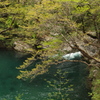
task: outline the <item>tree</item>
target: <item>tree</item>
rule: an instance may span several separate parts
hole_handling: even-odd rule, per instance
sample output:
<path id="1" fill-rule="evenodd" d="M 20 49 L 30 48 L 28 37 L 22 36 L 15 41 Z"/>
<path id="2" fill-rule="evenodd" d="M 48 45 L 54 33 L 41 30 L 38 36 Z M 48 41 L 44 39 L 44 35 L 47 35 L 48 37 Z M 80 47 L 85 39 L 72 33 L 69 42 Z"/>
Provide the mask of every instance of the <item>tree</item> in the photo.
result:
<path id="1" fill-rule="evenodd" d="M 49 56 L 53 56 L 59 52 L 60 54 L 60 49 L 62 46 L 62 40 L 60 35 L 60 32 L 62 32 L 67 35 L 69 34 L 69 31 L 73 32 L 74 30 L 74 26 L 70 26 L 73 25 L 73 21 L 72 21 L 66 17 L 67 13 L 64 14 L 63 11 L 65 10 L 61 7 L 64 6 L 60 3 L 53 0 L 49 1 L 51 0 L 45 1 L 47 0 L 44 0 L 40 3 L 42 4 L 37 4 L 28 12 L 26 17 L 25 22 L 27 21 L 28 22 L 28 26 L 23 26 L 23 27 L 27 33 L 28 34 L 30 32 L 31 39 L 27 38 L 26 39 L 25 41 L 31 45 L 32 43 L 33 47 L 32 57 L 27 59 L 23 65 L 18 68 L 21 69 L 26 69 L 28 65 L 30 65 L 35 59 L 36 56 L 38 60 L 39 59 L 42 59 L 42 65 L 38 64 L 37 64 L 35 69 L 34 67 L 31 71 L 25 70 L 27 71 L 21 71 L 21 75 L 17 77 L 20 79 L 21 78 L 26 79 L 27 77 L 30 78 L 34 78 L 38 75 L 42 74 L 48 71 L 49 65 L 50 64 L 52 64 L 52 61 L 56 60 L 52 58 L 51 57 L 48 61 L 47 58 Z M 48 38 L 50 39 L 45 39 Z"/>
<path id="2" fill-rule="evenodd" d="M 33 79 L 37 76 L 43 74 L 47 72 L 51 64 L 61 63 L 61 56 L 67 53 L 67 48 L 66 50 L 62 50 L 62 49 L 65 44 L 73 50 L 76 51 L 80 51 L 84 57 L 89 63 L 82 61 L 80 62 L 86 63 L 89 67 L 91 66 L 95 66 L 96 70 L 100 68 L 100 41 L 100 30 L 99 26 L 100 22 L 100 9 L 99 4 L 100 0 L 87 0 L 89 1 L 83 0 L 41 0 L 38 2 L 35 1 L 17 0 L 13 2 L 10 0 L 6 0 L 1 2 L 0 3 L 0 23 L 1 21 L 0 28 L 0 41 L 6 43 L 10 43 L 13 41 L 22 41 L 26 43 L 32 47 L 30 51 L 27 52 L 31 54 L 31 57 L 26 59 L 25 62 L 19 67 L 21 74 L 17 77 L 20 79 L 25 79 L 23 80 L 29 79 Z M 42 60 L 41 61 L 40 63 L 36 64 L 35 69 L 34 67 L 30 68 L 29 67 L 33 62 L 38 59 Z M 63 60 L 66 61 L 70 61 L 68 60 Z M 31 6 L 30 4 L 31 1 Z M 58 56 L 53 56 L 56 55 Z"/>
<path id="3" fill-rule="evenodd" d="M 10 43 L 17 37 L 15 36 L 19 37 L 18 33 L 15 32 L 18 32 L 20 29 L 20 27 L 19 27 L 22 22 L 23 22 L 22 19 L 24 18 L 24 14 L 26 10 L 25 11 L 25 7 L 21 7 L 21 4 L 14 3 L 10 2 L 7 0 L 8 1 L 4 1 L 0 2 L 0 7 L 1 5 L 0 9 L 0 13 L 1 11 L 0 16 L 0 23 L 1 21 L 0 26 L 0 32 L 1 42 L 6 44 L 10 45 Z"/>

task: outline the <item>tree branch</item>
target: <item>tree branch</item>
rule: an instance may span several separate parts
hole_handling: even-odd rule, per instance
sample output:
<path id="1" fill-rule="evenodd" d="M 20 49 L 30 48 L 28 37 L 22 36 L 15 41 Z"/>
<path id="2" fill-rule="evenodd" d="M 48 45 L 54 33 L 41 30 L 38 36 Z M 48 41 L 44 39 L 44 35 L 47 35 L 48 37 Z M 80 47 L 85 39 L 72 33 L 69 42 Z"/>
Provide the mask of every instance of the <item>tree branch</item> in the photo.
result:
<path id="1" fill-rule="evenodd" d="M 91 56 L 86 52 L 82 49 L 80 48 L 76 42 L 74 42 L 75 44 L 76 45 L 72 48 L 75 48 L 79 50 L 83 55 L 89 59 L 92 59 L 99 63 L 100 63 L 100 60 L 98 60 L 95 58 Z"/>
<path id="2" fill-rule="evenodd" d="M 61 32 L 61 35 L 67 43 L 67 45 L 68 43 L 71 48 L 79 50 L 83 55 L 83 56 L 89 58 L 87 59 L 92 59 L 99 63 L 100 63 L 100 60 L 98 60 L 95 58 L 91 56 L 85 51 L 79 47 L 77 43 L 73 40 L 70 40 L 73 42 L 74 46 L 73 47 Z"/>
<path id="3" fill-rule="evenodd" d="M 12 30 L 12 27 L 15 20 L 15 18 L 13 18 L 11 23 L 10 27 L 9 27 L 6 29 L 0 32 L 0 34 L 2 34 L 7 31 L 10 30 Z"/>

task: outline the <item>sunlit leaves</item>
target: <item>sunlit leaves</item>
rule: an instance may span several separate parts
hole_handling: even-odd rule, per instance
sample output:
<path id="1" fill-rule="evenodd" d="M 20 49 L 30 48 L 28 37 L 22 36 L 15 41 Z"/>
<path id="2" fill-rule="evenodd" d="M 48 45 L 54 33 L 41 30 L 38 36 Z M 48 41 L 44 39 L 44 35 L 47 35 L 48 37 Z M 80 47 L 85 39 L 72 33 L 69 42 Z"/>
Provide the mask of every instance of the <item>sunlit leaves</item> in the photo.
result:
<path id="1" fill-rule="evenodd" d="M 6 37 L 2 35 L 0 35 L 0 40 L 4 40 Z"/>
<path id="2" fill-rule="evenodd" d="M 68 1 L 73 2 L 79 2 L 81 0 L 58 0 L 56 1 L 63 2 L 70 2 Z"/>
<path id="3" fill-rule="evenodd" d="M 43 0 L 42 3 L 43 4 L 37 4 L 32 8 L 31 9 L 28 13 L 27 18 L 25 19 L 30 19 L 38 17 L 42 20 L 40 21 L 44 20 L 45 17 L 45 20 L 51 17 L 52 16 L 54 16 L 50 13 L 54 10 L 58 10 L 61 6 L 59 3 L 55 3 L 49 0 L 45 0 L 47 1 Z M 29 16 L 30 16 L 30 17 L 29 18 Z"/>
<path id="4" fill-rule="evenodd" d="M 0 2 L 0 8 L 4 7 L 9 6 L 10 2 L 6 1 L 2 1 L 4 2 Z"/>
<path id="5" fill-rule="evenodd" d="M 48 83 L 48 87 L 52 88 L 53 92 L 48 93 L 48 100 L 56 100 L 54 99 L 59 100 L 70 100 L 68 97 L 68 93 L 69 91 L 73 91 L 73 87 L 72 89 L 73 85 L 68 85 L 68 79 L 66 78 L 67 74 L 67 73 L 65 70 L 64 73 L 61 69 L 57 69 L 57 72 L 55 73 L 53 78 L 55 79 L 49 80 L 44 80 Z"/>
<path id="6" fill-rule="evenodd" d="M 67 12 L 62 12 L 66 9 L 63 8 L 63 4 L 54 0 L 44 0 L 40 3 L 38 3 L 33 6 L 29 6 L 27 13 L 25 16 L 24 23 L 26 23 L 22 25 L 21 28 L 25 29 L 25 31 L 24 33 L 31 38 L 29 39 L 27 38 L 23 40 L 27 41 L 25 42 L 33 46 L 33 52 L 31 52 L 34 56 L 39 55 L 38 59 L 42 59 L 42 60 L 41 64 L 37 64 L 35 67 L 35 68 L 30 69 L 26 76 L 27 77 L 32 79 L 41 74 L 43 74 L 48 71 L 49 65 L 57 58 L 61 58 L 59 57 L 54 57 L 56 53 L 57 54 L 60 53 L 62 45 L 62 41 L 60 35 L 60 31 L 61 33 L 63 29 L 64 30 L 66 35 L 67 35 L 67 31 L 70 32 L 70 31 L 74 31 L 75 27 L 73 21 L 69 20 L 67 16 Z M 29 63 L 25 63 L 27 62 L 25 61 L 22 66 L 19 67 L 25 68 L 25 66 L 29 66 Z M 24 75 L 24 72 L 21 72 L 21 75 Z M 25 78 L 25 76 L 22 76 L 20 77 Z M 48 57 L 50 59 L 45 59 Z M 25 32 L 27 32 L 27 34 L 26 34 Z"/>

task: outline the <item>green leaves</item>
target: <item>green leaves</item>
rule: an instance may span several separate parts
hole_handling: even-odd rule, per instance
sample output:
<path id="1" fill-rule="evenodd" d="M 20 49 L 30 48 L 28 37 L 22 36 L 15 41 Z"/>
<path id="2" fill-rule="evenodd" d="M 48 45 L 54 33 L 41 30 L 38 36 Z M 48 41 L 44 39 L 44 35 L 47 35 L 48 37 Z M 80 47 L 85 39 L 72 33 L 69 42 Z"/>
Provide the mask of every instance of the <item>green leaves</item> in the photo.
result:
<path id="1" fill-rule="evenodd" d="M 68 97 L 68 93 L 69 91 L 73 91 L 73 87 L 72 89 L 73 85 L 69 85 L 68 87 L 68 79 L 66 79 L 67 73 L 65 70 L 64 73 L 61 69 L 57 69 L 57 72 L 55 73 L 53 78 L 55 79 L 53 79 L 48 81 L 46 80 L 48 84 L 48 87 L 52 88 L 53 91 L 49 93 L 48 94 L 48 100 L 70 100 Z"/>
<path id="2" fill-rule="evenodd" d="M 0 40 L 5 40 L 6 37 L 2 35 L 0 35 Z"/>
<path id="3" fill-rule="evenodd" d="M 15 19 L 12 25 L 12 29 L 10 30 L 4 31 L 4 33 L 0 35 L 0 41 L 4 41 L 6 45 L 7 44 L 12 45 L 14 41 L 19 41 L 21 40 L 23 44 L 25 43 L 30 46 L 29 50 L 24 50 L 25 52 L 28 51 L 32 56 L 26 60 L 25 61 L 18 69 L 20 70 L 20 75 L 16 78 L 27 80 L 27 79 L 31 80 L 35 78 L 39 75 L 43 74 L 47 72 L 51 64 L 57 64 L 59 59 L 61 58 L 61 54 L 62 56 L 66 51 L 63 50 L 64 46 L 68 43 L 70 44 L 70 43 L 74 44 L 73 41 L 76 37 L 77 39 L 77 34 L 84 33 L 88 31 L 95 31 L 96 33 L 100 33 L 100 27 L 99 29 L 100 23 L 100 0 L 42 0 L 40 3 L 40 0 L 36 2 L 33 6 L 33 1 L 18 0 L 12 1 L 7 2 L 8 0 L 0 2 L 0 32 L 10 27 L 11 24 L 13 20 L 14 17 Z M 66 91 L 72 90 L 70 86 L 66 88 L 67 87 L 61 87 L 68 83 L 68 79 L 67 81 L 64 76 L 67 74 L 60 72 L 62 71 L 58 71 L 55 77 L 60 77 L 61 80 L 55 80 L 52 82 L 48 81 L 48 82 L 51 86 L 57 90 L 50 94 L 51 96 L 52 97 L 58 96 L 58 98 L 62 97 L 62 100 L 65 100 L 63 96 L 67 97 L 69 95 L 67 94 L 61 95 L 64 94 L 60 91 Z M 98 95 L 98 91 L 95 90 L 97 89 L 93 89 L 94 98 L 99 98 Z M 40 59 L 42 61 L 41 62 L 34 65 L 32 65 L 33 63 L 36 59 Z M 97 79 L 94 84 L 98 86 L 95 88 L 98 88 L 100 83 L 98 79 Z M 63 34 L 65 38 L 66 40 L 67 38 L 67 43 L 65 41 L 62 37 L 61 34 Z M 54 100 L 53 98 L 50 98 L 50 100 Z M 29 67 L 31 64 L 31 68 Z M 82 39 L 81 37 L 80 42 Z"/>
<path id="4" fill-rule="evenodd" d="M 15 100 L 23 100 L 21 99 L 23 95 L 24 94 L 18 94 L 18 96 L 15 96 Z"/>

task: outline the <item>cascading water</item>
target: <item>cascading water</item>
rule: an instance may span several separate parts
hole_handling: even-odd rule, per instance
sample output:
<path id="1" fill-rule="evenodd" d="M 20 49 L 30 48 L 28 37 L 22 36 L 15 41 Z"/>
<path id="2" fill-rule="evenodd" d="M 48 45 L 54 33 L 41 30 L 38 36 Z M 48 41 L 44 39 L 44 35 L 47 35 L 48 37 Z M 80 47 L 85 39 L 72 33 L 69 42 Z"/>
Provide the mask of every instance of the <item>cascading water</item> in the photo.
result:
<path id="1" fill-rule="evenodd" d="M 77 52 L 73 53 L 67 54 L 62 57 L 63 58 L 67 60 L 69 60 L 80 59 L 82 56 L 81 52 Z"/>
<path id="2" fill-rule="evenodd" d="M 48 87 L 47 89 L 47 84 L 44 80 L 44 77 L 46 80 L 46 78 L 50 80 L 51 79 L 53 78 L 52 73 L 50 74 L 45 74 L 38 77 L 31 83 L 26 82 L 21 80 L 19 80 L 15 77 L 19 74 L 19 71 L 15 68 L 17 67 L 26 59 L 24 58 L 16 58 L 15 53 L 16 52 L 0 50 L 0 100 L 16 100 L 15 97 L 19 95 L 23 95 L 21 96 L 21 100 L 47 100 L 47 95 L 50 91 Z M 87 73 L 86 70 L 86 65 L 79 62 L 77 63 L 73 62 L 66 62 L 57 65 L 57 68 L 59 68 L 63 70 L 68 72 L 68 75 L 65 77 L 69 79 L 69 84 L 72 84 L 74 89 L 74 91 L 68 93 L 71 100 L 90 100 L 90 98 L 88 96 L 88 89 L 86 87 L 86 83 L 85 85 Z M 78 60 L 81 56 L 81 53 L 79 52 L 75 52 L 77 53 L 73 53 L 66 55 L 65 55 L 61 58 L 68 59 L 73 59 L 78 58 Z M 53 71 L 53 68 L 55 69 L 55 66 L 50 69 Z"/>

